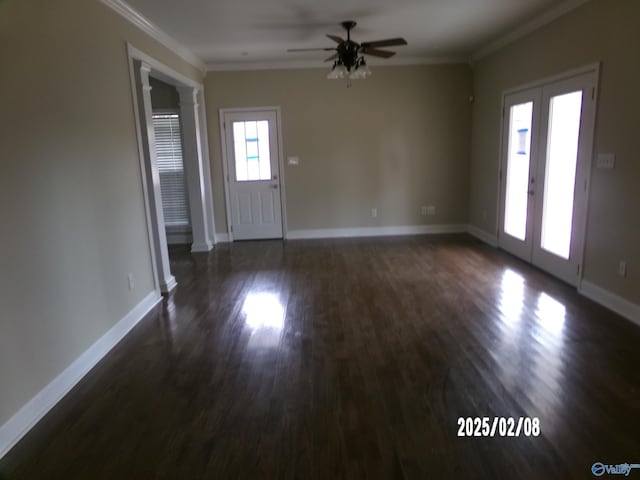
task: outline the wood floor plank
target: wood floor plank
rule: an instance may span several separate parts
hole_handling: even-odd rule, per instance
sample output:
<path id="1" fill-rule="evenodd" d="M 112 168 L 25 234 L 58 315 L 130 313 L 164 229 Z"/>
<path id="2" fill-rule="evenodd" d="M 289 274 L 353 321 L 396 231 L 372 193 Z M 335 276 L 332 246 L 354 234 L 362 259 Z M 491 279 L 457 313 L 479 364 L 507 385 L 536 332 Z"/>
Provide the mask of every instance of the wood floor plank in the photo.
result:
<path id="1" fill-rule="evenodd" d="M 180 285 L 64 398 L 0 463 L 0 472 L 10 479 L 276 479 L 382 478 L 590 479 L 593 462 L 640 464 L 640 328 L 577 294 L 575 290 L 527 264 L 464 235 L 398 238 L 243 242 L 219 246 L 209 254 L 190 254 L 186 248 L 171 249 L 171 268 Z M 539 417 L 542 435 L 536 437 L 503 438 L 457 437 L 459 417 Z"/>

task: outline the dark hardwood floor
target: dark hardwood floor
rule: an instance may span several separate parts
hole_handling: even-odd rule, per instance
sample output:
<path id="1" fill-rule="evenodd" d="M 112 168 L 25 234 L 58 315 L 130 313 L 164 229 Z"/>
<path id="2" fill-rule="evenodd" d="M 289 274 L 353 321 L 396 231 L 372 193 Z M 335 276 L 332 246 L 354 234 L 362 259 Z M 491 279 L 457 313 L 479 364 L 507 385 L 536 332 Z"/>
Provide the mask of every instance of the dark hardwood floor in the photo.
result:
<path id="1" fill-rule="evenodd" d="M 180 286 L 153 311 L 61 402 L 0 463 L 0 470 L 10 479 L 337 479 L 341 478 L 474 479 L 592 479 L 591 464 L 640 463 L 640 328 L 575 293 L 574 289 L 501 252 L 463 236 L 448 236 L 279 242 L 271 241 L 224 244 L 209 254 L 192 255 L 183 250 L 172 251 L 172 268 Z M 458 417 L 539 417 L 541 436 L 504 438 L 458 437 Z M 640 479 L 640 468 L 629 475 Z"/>

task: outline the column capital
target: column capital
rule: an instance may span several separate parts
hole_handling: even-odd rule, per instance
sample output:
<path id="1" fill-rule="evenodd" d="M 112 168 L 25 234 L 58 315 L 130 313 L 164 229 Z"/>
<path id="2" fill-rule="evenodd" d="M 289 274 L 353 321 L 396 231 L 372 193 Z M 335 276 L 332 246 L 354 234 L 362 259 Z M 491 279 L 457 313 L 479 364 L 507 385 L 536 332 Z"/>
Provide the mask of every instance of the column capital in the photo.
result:
<path id="1" fill-rule="evenodd" d="M 198 106 L 197 95 L 198 97 L 198 88 L 187 86 L 178 86 L 176 88 L 179 94 L 179 101 L 181 106 Z"/>
<path id="2" fill-rule="evenodd" d="M 139 75 L 141 86 L 143 91 L 150 91 L 151 89 L 149 79 L 149 75 L 152 69 L 149 65 L 144 62 L 140 61 L 137 67 L 139 71 Z"/>

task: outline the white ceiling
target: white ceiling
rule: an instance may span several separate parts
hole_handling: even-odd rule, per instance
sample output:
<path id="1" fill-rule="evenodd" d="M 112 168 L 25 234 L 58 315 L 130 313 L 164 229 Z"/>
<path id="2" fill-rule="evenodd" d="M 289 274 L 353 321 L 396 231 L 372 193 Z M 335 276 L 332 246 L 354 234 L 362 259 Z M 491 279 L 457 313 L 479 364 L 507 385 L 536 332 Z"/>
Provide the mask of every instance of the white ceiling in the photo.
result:
<path id="1" fill-rule="evenodd" d="M 408 46 L 391 48 L 398 52 L 395 58 L 381 62 L 392 63 L 412 63 L 445 60 L 468 59 L 475 53 L 534 19 L 549 17 L 551 12 L 563 12 L 584 2 L 579 0 L 322 0 L 171 0 L 126 0 L 128 5 L 211 67 L 241 68 L 261 64 L 295 65 L 304 62 L 320 62 L 327 57 L 327 52 L 287 53 L 288 48 L 330 47 L 336 45 L 324 35 L 328 33 L 342 36 L 345 32 L 339 24 L 342 20 L 354 20 L 359 23 L 352 33 L 352 38 L 359 42 L 401 36 L 408 40 Z"/>

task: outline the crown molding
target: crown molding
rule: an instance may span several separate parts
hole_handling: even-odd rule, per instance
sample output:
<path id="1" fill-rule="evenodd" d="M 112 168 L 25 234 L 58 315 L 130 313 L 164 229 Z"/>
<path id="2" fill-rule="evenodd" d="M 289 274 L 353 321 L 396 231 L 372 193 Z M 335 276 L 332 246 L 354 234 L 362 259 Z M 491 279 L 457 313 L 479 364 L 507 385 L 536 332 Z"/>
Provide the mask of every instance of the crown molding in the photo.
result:
<path id="1" fill-rule="evenodd" d="M 562 16 L 590 1 L 591 0 L 565 0 L 554 7 L 533 18 L 505 35 L 491 42 L 473 54 L 472 59 L 476 61 L 503 48 L 521 38 L 535 31 L 552 22 Z"/>
<path id="2" fill-rule="evenodd" d="M 289 60 L 287 61 L 252 62 L 222 63 L 211 63 L 206 65 L 206 72 L 227 71 L 277 70 L 294 69 L 330 69 L 331 63 L 324 63 L 320 60 Z M 469 63 L 469 58 L 465 57 L 410 57 L 406 58 L 397 58 L 379 62 L 375 61 L 366 63 L 373 67 L 398 66 L 428 65 Z"/>
<path id="3" fill-rule="evenodd" d="M 124 0 L 100 0 L 103 4 L 107 6 L 167 48 L 186 61 L 204 72 L 206 67 L 202 60 L 190 50 L 185 47 L 172 37 L 166 33 L 129 5 Z"/>

